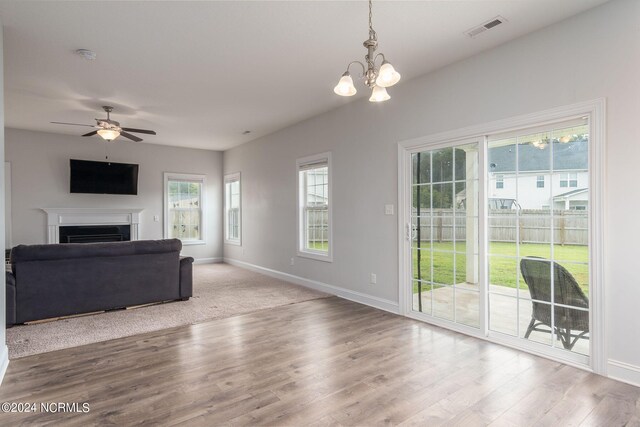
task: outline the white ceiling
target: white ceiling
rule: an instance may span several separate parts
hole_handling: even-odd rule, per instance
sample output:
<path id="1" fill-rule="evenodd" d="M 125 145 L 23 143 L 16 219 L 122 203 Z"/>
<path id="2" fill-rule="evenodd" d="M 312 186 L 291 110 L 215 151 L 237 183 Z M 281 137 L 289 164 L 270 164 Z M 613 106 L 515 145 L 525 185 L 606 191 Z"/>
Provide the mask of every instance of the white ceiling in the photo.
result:
<path id="1" fill-rule="evenodd" d="M 93 118 L 102 116 L 100 105 L 114 105 L 113 118 L 128 127 L 156 129 L 158 136 L 143 136 L 144 142 L 219 150 L 225 150 L 369 94 L 365 87 L 357 82 L 358 96 L 350 98 L 337 97 L 332 90 L 348 62 L 365 57 L 362 43 L 367 37 L 367 3 L 363 1 L 206 2 L 104 1 L 15 1 L 0 1 L 0 16 L 4 25 L 4 49 L 6 126 L 10 127 L 76 135 L 84 133 L 86 128 L 48 124 L 55 121 L 93 124 Z M 374 1 L 373 23 L 379 39 L 379 48 L 402 74 L 405 81 L 546 26 L 600 4 L 607 0 L 564 0 Z M 500 14 L 510 21 L 471 40 L 463 32 Z M 87 61 L 72 53 L 78 48 L 93 49 L 97 54 L 96 61 Z"/>

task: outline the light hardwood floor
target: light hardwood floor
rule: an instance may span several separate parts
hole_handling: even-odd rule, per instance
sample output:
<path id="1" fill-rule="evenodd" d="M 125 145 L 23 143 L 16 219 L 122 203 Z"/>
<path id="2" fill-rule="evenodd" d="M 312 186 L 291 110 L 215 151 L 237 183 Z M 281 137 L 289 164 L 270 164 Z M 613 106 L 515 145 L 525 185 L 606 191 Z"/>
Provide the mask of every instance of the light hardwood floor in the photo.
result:
<path id="1" fill-rule="evenodd" d="M 0 414 L 0 425 L 32 424 L 69 426 L 150 424 L 163 425 L 367 425 L 493 425 L 497 426 L 640 425 L 640 389 L 577 369 L 344 300 L 329 298 L 299 303 L 240 316 L 12 360 L 0 391 L 0 402 L 89 402 L 91 412 L 82 414 Z"/>

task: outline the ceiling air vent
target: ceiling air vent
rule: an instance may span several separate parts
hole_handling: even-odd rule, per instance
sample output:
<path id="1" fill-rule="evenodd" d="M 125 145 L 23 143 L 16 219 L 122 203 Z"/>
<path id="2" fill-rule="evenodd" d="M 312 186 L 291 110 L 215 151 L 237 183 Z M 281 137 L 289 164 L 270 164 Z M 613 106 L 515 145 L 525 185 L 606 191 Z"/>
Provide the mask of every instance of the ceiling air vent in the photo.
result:
<path id="1" fill-rule="evenodd" d="M 472 38 L 503 23 L 508 21 L 506 19 L 500 16 L 498 16 L 484 23 L 465 32 L 466 35 Z"/>

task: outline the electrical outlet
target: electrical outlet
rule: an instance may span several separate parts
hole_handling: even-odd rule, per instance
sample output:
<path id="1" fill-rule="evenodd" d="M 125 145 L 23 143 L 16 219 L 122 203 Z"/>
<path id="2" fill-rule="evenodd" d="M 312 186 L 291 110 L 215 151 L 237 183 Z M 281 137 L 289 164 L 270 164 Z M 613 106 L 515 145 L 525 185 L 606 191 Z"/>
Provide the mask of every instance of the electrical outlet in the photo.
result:
<path id="1" fill-rule="evenodd" d="M 153 218 L 154 222 L 159 222 L 159 215 L 154 215 L 154 216 Z"/>
<path id="2" fill-rule="evenodd" d="M 375 273 L 371 273 L 370 276 L 370 284 L 376 284 L 377 282 L 377 275 Z"/>
<path id="3" fill-rule="evenodd" d="M 394 205 L 392 204 L 386 204 L 385 207 L 385 215 L 394 215 Z"/>
<path id="4" fill-rule="evenodd" d="M 290 260 L 290 265 L 293 266 L 295 265 L 295 258 L 292 257 Z"/>

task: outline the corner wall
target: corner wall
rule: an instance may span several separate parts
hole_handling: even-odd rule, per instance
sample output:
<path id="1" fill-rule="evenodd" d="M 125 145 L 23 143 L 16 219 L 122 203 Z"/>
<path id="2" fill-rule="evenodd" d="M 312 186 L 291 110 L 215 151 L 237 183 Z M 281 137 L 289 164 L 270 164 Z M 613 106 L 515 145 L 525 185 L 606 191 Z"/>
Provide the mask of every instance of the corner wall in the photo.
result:
<path id="1" fill-rule="evenodd" d="M 206 245 L 184 245 L 182 253 L 193 257 L 202 262 L 218 260 L 222 257 L 222 153 L 214 151 L 173 147 L 141 143 L 117 142 L 108 144 L 98 139 L 13 129 L 6 129 L 6 150 L 2 150 L 11 167 L 12 239 L 12 245 L 46 243 L 47 228 L 46 215 L 40 208 L 58 207 L 125 208 L 143 208 L 140 218 L 140 239 L 163 239 L 163 212 L 164 172 L 192 173 L 206 175 L 205 233 Z M 138 190 L 138 195 L 114 195 L 70 194 L 69 189 L 69 158 L 105 161 L 105 147 L 108 147 L 109 159 L 115 162 L 140 163 Z M 154 222 L 154 215 L 159 216 L 159 222 Z"/>
<path id="2" fill-rule="evenodd" d="M 414 80 L 404 82 L 390 89 L 391 100 L 378 105 L 360 100 L 224 153 L 224 173 L 242 172 L 242 247 L 224 245 L 225 258 L 296 277 L 302 282 L 323 283 L 339 288 L 350 295 L 362 295 L 391 307 L 398 302 L 397 216 L 384 216 L 384 204 L 397 204 L 397 145 L 399 141 L 461 128 L 603 97 L 607 99 L 607 147 L 605 197 L 608 201 L 604 229 L 605 240 L 605 312 L 610 375 L 640 385 L 640 321 L 635 314 L 640 297 L 637 264 L 640 229 L 637 225 L 640 198 L 632 186 L 637 180 L 637 164 L 640 157 L 636 123 L 640 113 L 640 3 L 634 0 L 615 0 L 574 17 Z M 326 151 L 332 151 L 334 263 L 327 263 L 296 257 L 296 158 Z M 369 273 L 377 273 L 377 285 L 369 285 Z"/>
<path id="3" fill-rule="evenodd" d="M 3 46 L 3 28 L 1 20 L 0 23 L 0 128 L 2 131 L 0 133 L 0 193 L 2 196 L 0 198 L 0 247 L 4 254 L 5 238 L 5 218 L 4 199 L 5 189 L 4 182 L 5 178 L 4 169 L 4 153 L 5 139 L 4 116 L 4 101 Z M 8 354 L 8 349 L 6 345 L 6 291 L 0 292 L 0 383 L 1 383 L 9 363 Z M 4 274 L 0 280 L 1 289 L 5 290 L 6 284 L 6 278 Z"/>

